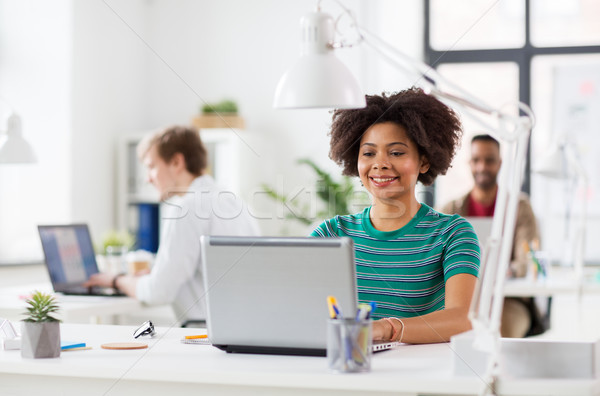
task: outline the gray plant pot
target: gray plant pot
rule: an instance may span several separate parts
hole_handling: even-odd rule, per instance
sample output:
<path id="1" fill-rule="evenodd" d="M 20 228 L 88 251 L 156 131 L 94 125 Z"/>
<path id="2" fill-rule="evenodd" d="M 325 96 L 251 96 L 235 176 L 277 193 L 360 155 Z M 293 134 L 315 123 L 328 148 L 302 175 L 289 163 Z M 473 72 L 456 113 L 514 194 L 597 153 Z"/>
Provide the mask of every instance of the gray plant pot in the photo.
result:
<path id="1" fill-rule="evenodd" d="M 60 342 L 60 322 L 28 322 L 22 321 L 22 327 L 21 356 L 25 358 L 52 358 L 59 357 L 61 349 Z"/>

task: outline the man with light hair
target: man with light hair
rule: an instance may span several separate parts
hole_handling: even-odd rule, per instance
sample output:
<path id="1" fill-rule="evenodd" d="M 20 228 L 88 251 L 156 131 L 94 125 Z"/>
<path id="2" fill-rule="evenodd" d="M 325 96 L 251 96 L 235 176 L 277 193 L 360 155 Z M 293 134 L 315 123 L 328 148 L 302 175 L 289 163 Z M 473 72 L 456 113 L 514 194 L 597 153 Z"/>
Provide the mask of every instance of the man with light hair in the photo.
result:
<path id="1" fill-rule="evenodd" d="M 255 236 L 259 234 L 258 227 L 246 204 L 232 193 L 224 190 L 206 173 L 207 163 L 207 152 L 197 131 L 189 127 L 175 126 L 144 138 L 138 145 L 138 156 L 148 170 L 148 180 L 159 192 L 161 202 L 161 225 L 159 246 L 154 265 L 149 273 L 141 275 L 113 274 L 104 273 L 94 275 L 87 281 L 87 286 L 113 287 L 119 291 L 150 305 L 171 304 L 178 319 L 183 322 L 200 322 L 206 318 L 205 295 L 201 268 L 200 235 Z"/>

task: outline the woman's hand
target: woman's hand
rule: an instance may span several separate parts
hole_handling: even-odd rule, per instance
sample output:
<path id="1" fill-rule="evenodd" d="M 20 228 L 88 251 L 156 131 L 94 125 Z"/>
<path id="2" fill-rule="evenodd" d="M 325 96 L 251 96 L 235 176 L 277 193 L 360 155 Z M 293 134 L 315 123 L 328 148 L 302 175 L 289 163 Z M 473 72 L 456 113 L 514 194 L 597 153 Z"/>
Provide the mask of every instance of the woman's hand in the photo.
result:
<path id="1" fill-rule="evenodd" d="M 372 323 L 372 337 L 374 341 L 388 340 L 391 338 L 391 334 L 393 334 L 393 330 L 390 323 L 386 320 L 377 320 Z"/>

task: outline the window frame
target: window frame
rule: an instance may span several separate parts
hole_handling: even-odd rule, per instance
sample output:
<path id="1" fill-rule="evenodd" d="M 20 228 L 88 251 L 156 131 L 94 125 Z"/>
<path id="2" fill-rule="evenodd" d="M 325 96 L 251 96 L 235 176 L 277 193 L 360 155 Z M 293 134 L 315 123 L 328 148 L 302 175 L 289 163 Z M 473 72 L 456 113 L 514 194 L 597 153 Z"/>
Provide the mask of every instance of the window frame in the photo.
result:
<path id="1" fill-rule="evenodd" d="M 537 47 L 532 44 L 530 35 L 531 23 L 531 0 L 525 0 L 525 41 L 523 47 L 500 49 L 445 50 L 435 50 L 431 44 L 431 24 L 430 13 L 431 7 L 430 0 L 424 0 L 423 10 L 424 14 L 423 43 L 424 62 L 432 67 L 436 68 L 445 63 L 475 63 L 498 62 L 513 62 L 517 64 L 519 76 L 519 101 L 531 106 L 531 69 L 534 58 L 538 56 L 551 55 L 573 55 L 600 54 L 600 45 Z M 521 190 L 529 194 L 531 193 L 531 172 L 530 147 L 528 145 L 526 166 L 523 184 Z M 428 205 L 432 206 L 435 202 L 435 186 L 425 187 L 426 192 L 425 197 Z"/>

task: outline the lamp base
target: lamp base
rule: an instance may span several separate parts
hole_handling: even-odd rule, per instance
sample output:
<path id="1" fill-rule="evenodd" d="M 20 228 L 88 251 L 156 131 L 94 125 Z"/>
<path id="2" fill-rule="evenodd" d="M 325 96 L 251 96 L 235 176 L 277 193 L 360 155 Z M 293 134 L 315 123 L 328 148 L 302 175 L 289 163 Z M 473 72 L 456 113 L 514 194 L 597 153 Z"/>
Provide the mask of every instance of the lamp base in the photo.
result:
<path id="1" fill-rule="evenodd" d="M 530 338 L 519 339 L 507 338 L 501 338 L 500 343 L 499 371 L 502 378 L 558 378 L 581 379 L 600 379 L 600 340 L 590 342 L 584 341 L 559 341 Z M 453 367 L 454 374 L 458 376 L 484 376 L 491 354 L 474 348 L 473 343 L 475 338 L 474 332 L 470 331 L 451 338 L 451 345 L 454 352 Z"/>
<path id="2" fill-rule="evenodd" d="M 474 347 L 475 336 L 475 332 L 471 330 L 451 337 L 451 348 L 454 352 L 453 357 L 453 374 L 457 376 L 476 376 L 481 378 L 485 375 L 491 356 L 491 352 L 483 351 Z"/>

